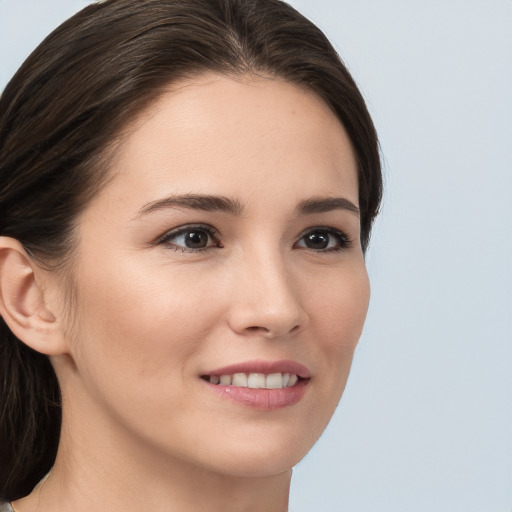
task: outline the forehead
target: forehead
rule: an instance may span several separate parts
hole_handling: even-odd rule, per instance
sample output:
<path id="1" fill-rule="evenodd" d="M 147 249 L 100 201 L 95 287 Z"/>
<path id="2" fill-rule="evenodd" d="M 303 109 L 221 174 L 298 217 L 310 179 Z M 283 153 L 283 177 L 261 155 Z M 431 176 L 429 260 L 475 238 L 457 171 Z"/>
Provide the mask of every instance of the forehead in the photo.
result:
<path id="1" fill-rule="evenodd" d="M 343 126 L 325 102 L 311 91 L 285 81 L 262 77 L 240 78 L 209 75 L 179 83 L 160 96 L 125 132 L 112 165 L 114 179 L 106 188 L 113 186 L 124 190 L 130 200 L 134 191 L 152 201 L 155 194 L 178 193 L 196 193 L 234 195 L 241 200 L 250 200 L 257 191 L 270 185 L 275 189 L 283 188 L 297 199 L 309 189 L 308 195 L 325 195 L 343 193 L 357 204 L 357 170 L 352 146 Z"/>

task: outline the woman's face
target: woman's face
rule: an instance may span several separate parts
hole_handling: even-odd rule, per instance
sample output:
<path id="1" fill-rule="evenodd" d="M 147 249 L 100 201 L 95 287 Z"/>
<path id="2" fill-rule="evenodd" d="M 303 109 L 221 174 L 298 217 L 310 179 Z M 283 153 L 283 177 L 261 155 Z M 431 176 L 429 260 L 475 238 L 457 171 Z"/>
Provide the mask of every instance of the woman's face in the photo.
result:
<path id="1" fill-rule="evenodd" d="M 359 238 L 358 189 L 355 157 L 345 130 L 330 110 L 316 95 L 290 84 L 272 79 L 231 79 L 214 75 L 180 84 L 164 95 L 128 130 L 113 163 L 113 178 L 78 219 L 78 250 L 73 275 L 76 300 L 73 320 L 68 329 L 69 356 L 55 363 L 64 394 L 64 421 L 77 422 L 94 438 L 108 430 L 117 443 L 129 439 L 134 452 L 158 453 L 160 457 L 232 475 L 269 475 L 289 469 L 306 454 L 326 426 L 342 394 L 368 306 L 369 286 Z"/>

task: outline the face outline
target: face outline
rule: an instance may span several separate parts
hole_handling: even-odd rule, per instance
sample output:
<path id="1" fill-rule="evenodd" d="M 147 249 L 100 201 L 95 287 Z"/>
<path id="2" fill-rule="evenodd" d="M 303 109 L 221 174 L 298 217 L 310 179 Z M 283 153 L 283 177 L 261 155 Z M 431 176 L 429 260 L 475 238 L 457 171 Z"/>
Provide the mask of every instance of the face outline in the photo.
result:
<path id="1" fill-rule="evenodd" d="M 359 216 L 346 205 L 358 203 L 356 160 L 345 130 L 327 106 L 311 92 L 273 78 L 233 79 L 214 75 L 201 77 L 165 93 L 127 132 L 112 165 L 113 177 L 77 220 L 78 246 L 72 274 L 76 311 L 68 326 L 68 355 L 54 362 L 63 392 L 65 422 L 80 424 L 93 437 L 107 428 L 116 441 L 129 440 L 135 452 L 158 453 L 161 458 L 224 474 L 243 476 L 278 474 L 292 467 L 306 454 L 327 425 L 343 391 L 368 307 L 369 285 L 359 238 Z M 310 375 L 298 403 L 270 410 L 250 406 L 220 395 L 202 378 L 220 368 L 249 361 L 272 362 L 293 361 L 306 367 Z M 202 207 L 176 206 L 176 197 L 190 201 L 191 195 L 227 198 L 223 206 Z M 198 248 L 183 248 L 185 236 L 191 236 Z M 325 199 L 344 198 L 333 206 L 327 207 Z"/>

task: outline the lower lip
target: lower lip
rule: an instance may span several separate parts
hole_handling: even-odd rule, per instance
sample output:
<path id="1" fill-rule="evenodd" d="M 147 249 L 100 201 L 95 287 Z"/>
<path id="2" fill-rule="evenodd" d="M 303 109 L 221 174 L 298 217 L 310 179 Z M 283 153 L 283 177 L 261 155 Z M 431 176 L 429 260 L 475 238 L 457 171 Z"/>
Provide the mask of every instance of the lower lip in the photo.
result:
<path id="1" fill-rule="evenodd" d="M 306 391 L 309 380 L 299 380 L 294 386 L 276 389 L 259 389 L 213 384 L 203 381 L 212 391 L 224 398 L 238 403 L 249 408 L 260 410 L 273 410 L 282 409 L 297 404 L 303 397 Z"/>

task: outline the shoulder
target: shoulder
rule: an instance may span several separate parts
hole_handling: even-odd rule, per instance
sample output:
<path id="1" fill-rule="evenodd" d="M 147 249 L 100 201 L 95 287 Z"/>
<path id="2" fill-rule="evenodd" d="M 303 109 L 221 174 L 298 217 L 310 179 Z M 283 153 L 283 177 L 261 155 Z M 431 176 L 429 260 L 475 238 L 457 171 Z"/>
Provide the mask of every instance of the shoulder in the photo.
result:
<path id="1" fill-rule="evenodd" d="M 9 503 L 8 502 L 0 501 L 0 512 L 13 512 L 13 510 Z"/>

